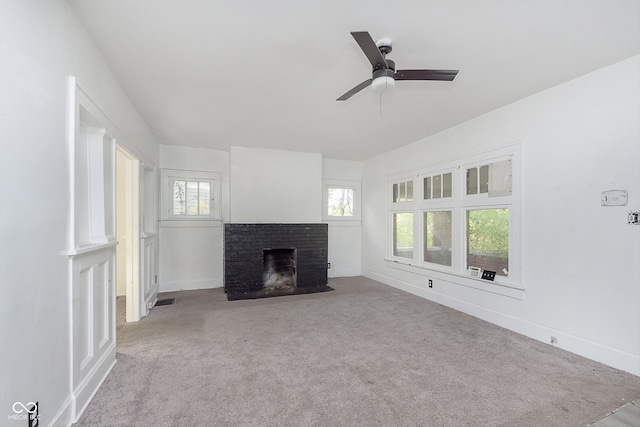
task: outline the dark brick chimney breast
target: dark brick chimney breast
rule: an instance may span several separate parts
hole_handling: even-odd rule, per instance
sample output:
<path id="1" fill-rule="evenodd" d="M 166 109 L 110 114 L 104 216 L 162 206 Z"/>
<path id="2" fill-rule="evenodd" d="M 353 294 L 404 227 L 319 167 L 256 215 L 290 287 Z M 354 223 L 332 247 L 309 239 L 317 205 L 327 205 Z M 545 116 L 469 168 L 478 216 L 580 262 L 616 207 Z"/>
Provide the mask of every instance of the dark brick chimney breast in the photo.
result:
<path id="1" fill-rule="evenodd" d="M 327 291 L 332 289 L 327 286 L 328 232 L 328 224 L 224 224 L 224 288 L 229 300 L 246 299 Z"/>

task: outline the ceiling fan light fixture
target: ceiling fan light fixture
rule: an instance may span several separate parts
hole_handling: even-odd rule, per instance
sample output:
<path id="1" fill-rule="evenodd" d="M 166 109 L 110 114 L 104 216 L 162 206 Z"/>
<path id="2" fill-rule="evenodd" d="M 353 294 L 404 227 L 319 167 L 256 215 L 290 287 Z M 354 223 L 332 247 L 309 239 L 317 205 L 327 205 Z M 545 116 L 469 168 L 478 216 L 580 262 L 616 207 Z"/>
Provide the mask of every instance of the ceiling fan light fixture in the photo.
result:
<path id="1" fill-rule="evenodd" d="M 371 87 L 374 92 L 379 93 L 383 93 L 394 88 L 395 86 L 395 78 L 388 76 L 382 76 L 375 78 L 372 82 Z"/>

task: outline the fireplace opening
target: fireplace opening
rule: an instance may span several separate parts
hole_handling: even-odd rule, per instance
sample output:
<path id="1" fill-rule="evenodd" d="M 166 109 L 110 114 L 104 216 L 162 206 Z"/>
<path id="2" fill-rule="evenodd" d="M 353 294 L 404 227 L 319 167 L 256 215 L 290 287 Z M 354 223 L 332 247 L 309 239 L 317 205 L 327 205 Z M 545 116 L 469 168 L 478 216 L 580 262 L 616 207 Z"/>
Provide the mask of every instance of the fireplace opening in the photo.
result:
<path id="1" fill-rule="evenodd" d="M 263 291 L 271 291 L 295 290 L 297 286 L 296 260 L 297 250 L 294 248 L 280 248 L 276 249 L 263 249 Z"/>

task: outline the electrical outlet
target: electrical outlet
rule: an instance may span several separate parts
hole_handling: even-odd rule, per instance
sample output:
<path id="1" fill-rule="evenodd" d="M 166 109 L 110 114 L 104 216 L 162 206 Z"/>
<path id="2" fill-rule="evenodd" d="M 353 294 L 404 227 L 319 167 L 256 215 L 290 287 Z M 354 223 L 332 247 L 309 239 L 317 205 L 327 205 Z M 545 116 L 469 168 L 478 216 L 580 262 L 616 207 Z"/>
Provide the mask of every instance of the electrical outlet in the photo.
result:
<path id="1" fill-rule="evenodd" d="M 557 345 L 558 343 L 558 338 L 553 336 L 551 336 L 550 344 L 551 343 L 553 345 Z"/>
<path id="2" fill-rule="evenodd" d="M 434 280 L 430 279 L 428 281 L 428 286 L 429 288 L 433 288 L 433 281 Z"/>
<path id="3" fill-rule="evenodd" d="M 328 263 L 328 267 L 326 268 L 331 269 L 331 263 Z"/>

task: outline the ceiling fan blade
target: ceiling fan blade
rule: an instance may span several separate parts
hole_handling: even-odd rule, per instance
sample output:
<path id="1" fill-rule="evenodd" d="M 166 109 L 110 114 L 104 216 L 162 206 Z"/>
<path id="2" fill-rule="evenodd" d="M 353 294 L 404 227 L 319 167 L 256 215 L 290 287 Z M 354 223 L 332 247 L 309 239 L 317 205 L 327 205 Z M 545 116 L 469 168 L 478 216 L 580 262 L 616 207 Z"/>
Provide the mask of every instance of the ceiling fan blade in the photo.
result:
<path id="1" fill-rule="evenodd" d="M 428 80 L 451 81 L 457 76 L 458 70 L 428 70 L 399 70 L 396 72 L 395 79 L 398 80 Z"/>
<path id="2" fill-rule="evenodd" d="M 347 92 L 337 99 L 337 101 L 343 101 L 348 99 L 352 96 L 371 84 L 373 79 L 369 79 L 365 81 L 356 86 Z"/>
<path id="3" fill-rule="evenodd" d="M 351 34 L 354 38 L 370 62 L 374 70 L 383 69 L 388 69 L 388 66 L 383 55 L 382 54 L 374 41 L 368 32 L 351 32 Z"/>

